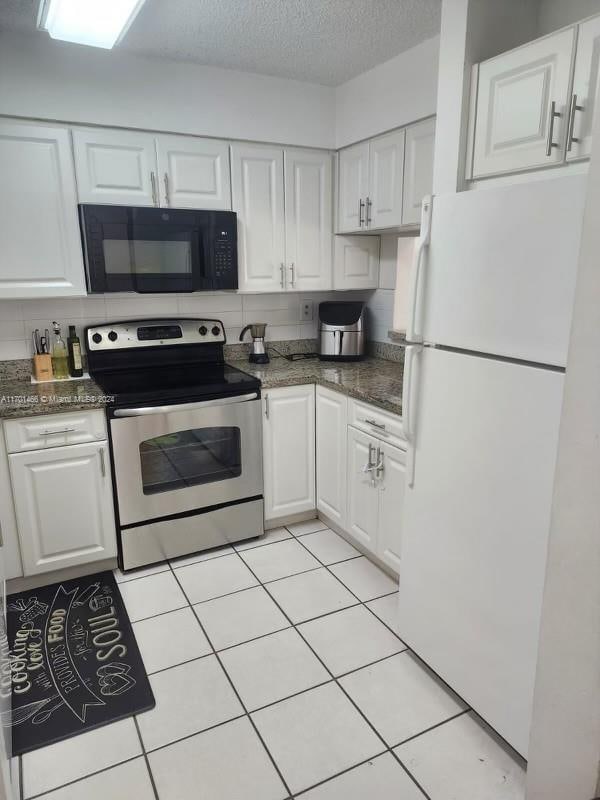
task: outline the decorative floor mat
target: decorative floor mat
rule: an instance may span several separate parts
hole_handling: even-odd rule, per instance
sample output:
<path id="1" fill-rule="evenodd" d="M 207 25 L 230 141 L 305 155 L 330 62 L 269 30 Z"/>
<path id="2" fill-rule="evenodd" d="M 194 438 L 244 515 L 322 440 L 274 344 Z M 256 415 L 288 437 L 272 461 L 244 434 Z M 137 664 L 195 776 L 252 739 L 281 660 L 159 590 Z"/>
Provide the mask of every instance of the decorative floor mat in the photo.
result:
<path id="1" fill-rule="evenodd" d="M 12 727 L 13 754 L 18 755 L 153 708 L 155 701 L 127 613 L 115 579 L 110 571 L 7 596 L 7 627 L 12 679 L 12 711 L 2 714 L 2 725 Z"/>

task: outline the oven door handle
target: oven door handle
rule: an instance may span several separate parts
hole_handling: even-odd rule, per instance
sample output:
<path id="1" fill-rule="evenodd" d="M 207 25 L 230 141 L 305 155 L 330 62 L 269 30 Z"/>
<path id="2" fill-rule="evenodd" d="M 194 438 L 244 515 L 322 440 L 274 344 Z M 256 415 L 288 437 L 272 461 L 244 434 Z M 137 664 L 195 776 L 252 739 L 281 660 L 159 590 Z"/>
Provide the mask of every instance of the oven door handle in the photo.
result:
<path id="1" fill-rule="evenodd" d="M 113 412 L 114 417 L 133 417 L 171 413 L 181 411 L 192 411 L 212 407 L 234 404 L 248 401 L 258 399 L 258 393 L 255 392 L 241 395 L 191 403 L 185 403 L 173 405 L 117 409 Z"/>

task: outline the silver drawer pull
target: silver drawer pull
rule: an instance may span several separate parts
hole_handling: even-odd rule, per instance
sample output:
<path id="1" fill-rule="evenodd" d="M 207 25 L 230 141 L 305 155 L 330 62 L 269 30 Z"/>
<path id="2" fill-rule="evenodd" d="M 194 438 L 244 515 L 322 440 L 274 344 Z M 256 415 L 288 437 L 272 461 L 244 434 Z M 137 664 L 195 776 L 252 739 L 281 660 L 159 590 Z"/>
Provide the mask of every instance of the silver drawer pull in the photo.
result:
<path id="1" fill-rule="evenodd" d="M 382 423 L 378 423 L 378 422 L 372 419 L 365 418 L 364 422 L 376 428 L 383 430 L 385 430 L 386 426 L 386 425 Z"/>
<path id="2" fill-rule="evenodd" d="M 69 428 L 67 429 L 48 431 L 44 431 L 40 434 L 43 436 L 48 436 L 59 435 L 68 433 L 72 432 L 76 432 L 77 429 L 73 428 Z"/>

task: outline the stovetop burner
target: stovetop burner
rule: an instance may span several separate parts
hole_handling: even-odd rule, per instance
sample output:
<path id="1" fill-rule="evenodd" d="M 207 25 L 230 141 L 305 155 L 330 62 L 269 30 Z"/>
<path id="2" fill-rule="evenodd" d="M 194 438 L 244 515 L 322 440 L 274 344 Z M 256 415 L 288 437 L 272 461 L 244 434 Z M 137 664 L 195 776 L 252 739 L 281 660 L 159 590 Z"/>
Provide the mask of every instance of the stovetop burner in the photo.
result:
<path id="1" fill-rule="evenodd" d="M 138 320 L 110 323 L 87 328 L 85 332 L 90 373 L 106 394 L 115 397 L 112 405 L 119 406 L 140 404 L 153 405 L 187 402 L 259 391 L 260 380 L 224 363 L 223 346 L 226 340 L 222 322 L 215 320 L 182 318 L 178 319 Z"/>

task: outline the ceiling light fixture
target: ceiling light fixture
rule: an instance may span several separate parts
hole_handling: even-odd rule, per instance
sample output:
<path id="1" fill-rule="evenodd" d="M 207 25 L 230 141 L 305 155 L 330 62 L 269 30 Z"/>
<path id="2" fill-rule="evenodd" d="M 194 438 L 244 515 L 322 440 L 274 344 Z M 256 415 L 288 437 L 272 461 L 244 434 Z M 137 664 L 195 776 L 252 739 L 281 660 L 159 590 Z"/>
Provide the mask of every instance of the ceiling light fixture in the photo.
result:
<path id="1" fill-rule="evenodd" d="M 52 38 L 75 43 L 108 49 L 112 48 L 124 35 L 135 18 L 145 0 L 41 0 L 38 15 L 38 28 L 46 30 Z"/>

